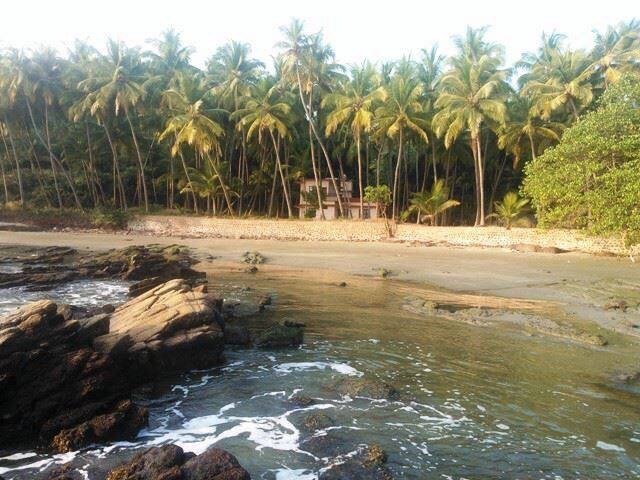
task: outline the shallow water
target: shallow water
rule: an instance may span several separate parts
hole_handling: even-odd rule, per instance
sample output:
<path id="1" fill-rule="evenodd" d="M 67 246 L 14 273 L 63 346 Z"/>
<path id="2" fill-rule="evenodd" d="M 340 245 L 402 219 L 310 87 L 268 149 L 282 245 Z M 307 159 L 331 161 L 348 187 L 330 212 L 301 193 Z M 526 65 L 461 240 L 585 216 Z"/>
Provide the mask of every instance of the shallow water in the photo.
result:
<path id="1" fill-rule="evenodd" d="M 72 461 L 89 476 L 100 462 L 116 463 L 129 456 L 132 449 L 171 442 L 197 454 L 213 444 L 233 452 L 256 479 L 313 479 L 336 458 L 333 454 L 324 458 L 310 453 L 304 441 L 311 435 L 302 428 L 304 416 L 318 409 L 333 419 L 333 426 L 314 434 L 334 437 L 343 456 L 365 443 L 378 443 L 388 452 L 390 470 L 399 478 L 521 478 L 552 479 L 637 478 L 640 474 L 640 410 L 637 393 L 606 386 L 605 374 L 637 366 L 637 347 L 621 344 L 598 350 L 543 337 L 529 338 L 513 330 L 477 326 L 415 316 L 401 309 L 402 298 L 415 287 L 393 281 L 359 280 L 342 289 L 320 279 L 265 278 L 258 276 L 216 279 L 213 285 L 233 297 L 242 296 L 242 285 L 277 293 L 273 309 L 266 314 L 267 320 L 295 320 L 307 323 L 306 342 L 301 349 L 276 351 L 232 350 L 222 368 L 194 372 L 166 381 L 155 395 L 141 394 L 138 399 L 150 408 L 150 425 L 136 440 L 61 456 L 40 455 L 33 452 L 5 452 L 0 459 L 0 474 L 8 478 L 27 478 L 54 462 Z M 396 401 L 341 397 L 329 385 L 347 376 L 381 379 L 396 386 L 401 394 Z M 315 398 L 315 404 L 306 408 L 294 407 L 287 399 L 298 392 Z"/>

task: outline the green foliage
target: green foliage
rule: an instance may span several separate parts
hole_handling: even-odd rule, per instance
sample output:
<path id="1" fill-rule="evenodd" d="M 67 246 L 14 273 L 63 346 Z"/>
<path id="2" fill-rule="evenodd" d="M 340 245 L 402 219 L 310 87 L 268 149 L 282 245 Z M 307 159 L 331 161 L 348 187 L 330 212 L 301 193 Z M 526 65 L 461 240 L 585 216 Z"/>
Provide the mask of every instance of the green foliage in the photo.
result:
<path id="1" fill-rule="evenodd" d="M 566 131 L 560 143 L 526 166 L 523 192 L 531 198 L 541 226 L 586 228 L 597 234 L 621 233 L 629 243 L 639 243 L 640 236 L 640 77 L 628 74 L 605 92 L 596 111 L 586 114 L 572 127 Z"/>
<path id="2" fill-rule="evenodd" d="M 460 204 L 457 200 L 449 199 L 449 189 L 445 185 L 444 180 L 440 179 L 432 186 L 430 191 L 421 192 L 414 194 L 410 200 L 410 205 L 406 212 L 409 214 L 416 214 L 416 223 L 420 223 L 425 217 L 432 226 L 436 224 L 437 215 L 447 210 Z"/>
<path id="3" fill-rule="evenodd" d="M 89 212 L 91 222 L 96 228 L 117 230 L 126 228 L 130 215 L 126 212 L 121 210 L 113 209 L 98 208 Z"/>
<path id="4" fill-rule="evenodd" d="M 496 218 L 504 226 L 508 229 L 517 224 L 527 212 L 527 208 L 529 203 L 529 199 L 520 197 L 517 192 L 507 192 L 502 201 L 495 202 L 495 213 L 488 215 L 487 218 Z"/>
<path id="5" fill-rule="evenodd" d="M 391 192 L 388 186 L 384 185 L 378 186 L 366 186 L 365 191 L 364 198 L 365 202 L 376 204 L 381 211 L 382 214 L 384 215 L 387 208 L 391 202 Z"/>

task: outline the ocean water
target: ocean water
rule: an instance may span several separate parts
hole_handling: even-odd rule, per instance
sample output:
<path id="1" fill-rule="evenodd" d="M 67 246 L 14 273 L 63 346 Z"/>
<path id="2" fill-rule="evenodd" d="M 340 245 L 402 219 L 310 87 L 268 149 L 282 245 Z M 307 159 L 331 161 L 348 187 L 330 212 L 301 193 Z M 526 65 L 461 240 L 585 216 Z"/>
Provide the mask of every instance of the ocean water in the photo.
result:
<path id="1" fill-rule="evenodd" d="M 542 336 L 531 338 L 511 329 L 477 326 L 414 315 L 401 308 L 402 298 L 414 287 L 392 281 L 360 280 L 343 289 L 322 281 L 257 276 L 216 277 L 212 286 L 229 298 L 240 298 L 248 285 L 255 291 L 274 294 L 274 307 L 264 314 L 264 321 L 300 320 L 307 325 L 305 343 L 301 348 L 269 351 L 249 349 L 229 349 L 225 366 L 164 379 L 152 390 L 142 389 L 135 398 L 150 408 L 150 423 L 133 442 L 117 442 L 63 455 L 50 455 L 32 451 L 0 452 L 0 474 L 8 479 L 30 478 L 55 464 L 70 462 L 87 478 L 96 478 L 105 465 L 115 465 L 142 449 L 171 442 L 198 454 L 214 444 L 235 454 L 254 479 L 316 479 L 325 469 L 352 456 L 363 445 L 378 443 L 388 454 L 388 467 L 395 478 L 627 479 L 640 477 L 640 411 L 637 391 L 609 384 L 607 375 L 637 366 L 637 347 L 620 342 L 604 348 L 592 348 Z M 395 385 L 399 395 L 392 400 L 340 395 L 334 385 L 344 379 L 363 379 Z M 319 431 L 305 429 L 305 418 L 320 412 L 330 419 Z M 104 286 L 85 284 L 68 287 L 73 291 L 105 291 Z M 315 400 L 303 408 L 290 400 L 300 394 Z"/>

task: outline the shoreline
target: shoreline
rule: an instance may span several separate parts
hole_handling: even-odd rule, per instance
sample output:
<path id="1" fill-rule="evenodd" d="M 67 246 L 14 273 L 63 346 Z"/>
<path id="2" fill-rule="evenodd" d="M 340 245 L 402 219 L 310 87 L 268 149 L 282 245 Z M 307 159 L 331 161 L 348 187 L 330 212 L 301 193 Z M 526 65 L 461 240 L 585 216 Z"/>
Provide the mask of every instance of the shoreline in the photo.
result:
<path id="1" fill-rule="evenodd" d="M 569 322 L 620 333 L 636 341 L 640 339 L 640 330 L 634 320 L 639 312 L 640 294 L 640 269 L 627 259 L 602 257 L 573 252 L 561 254 L 529 253 L 496 248 L 458 247 L 392 242 L 366 242 L 278 240 L 266 240 L 172 237 L 131 233 L 63 232 L 14 232 L 0 231 L 0 245 L 65 246 L 97 251 L 134 245 L 156 243 L 164 245 L 181 244 L 191 248 L 204 263 L 199 267 L 206 270 L 223 267 L 241 269 L 240 256 L 247 251 L 259 251 L 268 261 L 258 269 L 275 274 L 324 277 L 339 282 L 341 277 L 381 278 L 380 270 L 387 270 L 389 280 L 400 280 L 435 289 L 443 289 L 453 294 L 470 295 L 542 302 L 553 305 Z M 623 300 L 629 304 L 626 311 L 606 308 L 607 302 Z"/>

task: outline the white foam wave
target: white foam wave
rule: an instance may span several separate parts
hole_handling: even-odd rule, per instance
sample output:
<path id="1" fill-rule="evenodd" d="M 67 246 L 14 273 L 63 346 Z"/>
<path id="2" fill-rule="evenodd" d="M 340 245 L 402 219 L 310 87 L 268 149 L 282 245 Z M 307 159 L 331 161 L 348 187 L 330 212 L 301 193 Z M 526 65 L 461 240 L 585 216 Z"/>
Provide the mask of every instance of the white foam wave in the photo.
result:
<path id="1" fill-rule="evenodd" d="M 362 376 L 363 373 L 345 363 L 329 362 L 292 362 L 288 363 L 284 363 L 274 366 L 274 370 L 280 373 L 290 373 L 296 371 L 300 371 L 321 370 L 330 369 L 338 373 L 351 376 Z"/>

